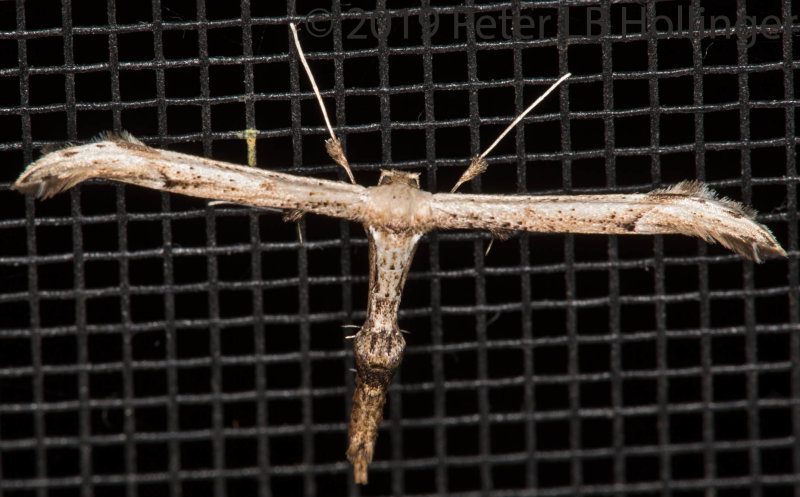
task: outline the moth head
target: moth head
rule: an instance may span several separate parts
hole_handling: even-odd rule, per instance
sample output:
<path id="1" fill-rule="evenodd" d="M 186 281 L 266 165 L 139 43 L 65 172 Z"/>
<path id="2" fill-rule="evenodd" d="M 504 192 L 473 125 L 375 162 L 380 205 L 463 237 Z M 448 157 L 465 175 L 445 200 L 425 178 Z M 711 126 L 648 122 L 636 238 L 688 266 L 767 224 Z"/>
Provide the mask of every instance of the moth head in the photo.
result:
<path id="1" fill-rule="evenodd" d="M 419 179 L 420 173 L 412 173 L 394 170 L 381 170 L 381 174 L 378 182 L 378 186 L 394 184 L 403 184 L 419 189 L 420 187 Z"/>

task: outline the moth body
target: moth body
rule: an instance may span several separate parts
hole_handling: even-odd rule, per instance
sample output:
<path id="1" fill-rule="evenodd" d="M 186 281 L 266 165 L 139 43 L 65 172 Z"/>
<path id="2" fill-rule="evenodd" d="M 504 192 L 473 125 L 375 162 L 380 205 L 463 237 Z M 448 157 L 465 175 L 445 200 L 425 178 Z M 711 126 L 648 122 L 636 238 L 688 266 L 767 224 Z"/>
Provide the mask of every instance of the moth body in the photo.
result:
<path id="1" fill-rule="evenodd" d="M 424 233 L 433 229 L 433 217 L 431 208 L 432 194 L 419 189 L 418 173 L 408 173 L 397 171 L 383 171 L 378 186 L 368 188 L 367 213 L 368 225 L 384 227 L 395 232 L 403 232 Z"/>

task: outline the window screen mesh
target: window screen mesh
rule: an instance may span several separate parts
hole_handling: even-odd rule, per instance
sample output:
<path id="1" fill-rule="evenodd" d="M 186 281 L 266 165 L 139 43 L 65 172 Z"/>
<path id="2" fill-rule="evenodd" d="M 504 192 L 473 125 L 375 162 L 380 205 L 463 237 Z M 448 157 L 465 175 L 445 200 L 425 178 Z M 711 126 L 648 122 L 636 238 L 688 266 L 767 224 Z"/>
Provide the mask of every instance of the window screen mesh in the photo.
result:
<path id="1" fill-rule="evenodd" d="M 368 7 L 268 2 L 18 2 L 0 2 L 0 493 L 6 496 L 79 495 L 626 495 L 800 495 L 800 367 L 796 136 L 798 14 L 791 1 L 683 2 L 378 2 Z M 704 180 L 720 193 L 755 206 L 790 256 L 758 266 L 717 247 L 688 238 L 521 235 L 491 245 L 488 233 L 432 233 L 421 242 L 404 296 L 400 327 L 410 331 L 404 364 L 392 384 L 368 487 L 356 488 L 344 454 L 354 367 L 344 324 L 361 324 L 366 303 L 367 245 L 361 226 L 309 215 L 296 226 L 271 213 L 101 182 L 87 184 L 40 203 L 8 189 L 42 147 L 87 140 L 106 130 L 128 130 L 147 144 L 247 164 L 247 133 L 258 136 L 253 149 L 260 167 L 345 180 L 324 151 L 324 123 L 290 42 L 288 22 L 299 22 L 302 42 L 359 182 L 374 185 L 381 167 L 420 171 L 426 190 L 448 191 L 468 162 L 557 77 L 569 70 L 574 75 L 492 153 L 489 171 L 461 191 L 561 193 L 641 192 L 688 178 Z"/>

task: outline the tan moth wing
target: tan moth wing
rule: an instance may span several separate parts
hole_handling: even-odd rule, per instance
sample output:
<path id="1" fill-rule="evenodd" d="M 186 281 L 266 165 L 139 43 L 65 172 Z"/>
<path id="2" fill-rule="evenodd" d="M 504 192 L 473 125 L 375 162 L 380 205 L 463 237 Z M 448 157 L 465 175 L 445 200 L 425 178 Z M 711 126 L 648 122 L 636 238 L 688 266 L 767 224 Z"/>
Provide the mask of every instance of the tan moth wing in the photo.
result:
<path id="1" fill-rule="evenodd" d="M 767 258 L 786 257 L 785 252 L 768 229 L 755 220 L 753 211 L 734 201 L 719 198 L 701 183 L 686 181 L 669 188 L 656 190 L 645 194 L 576 195 L 554 196 L 434 194 L 432 200 L 433 224 L 442 229 L 484 229 L 492 231 L 517 231 L 601 234 L 679 234 L 698 237 L 708 242 L 719 242 L 725 247 L 757 262 Z"/>
<path id="2" fill-rule="evenodd" d="M 48 198 L 89 179 L 98 178 L 117 181 L 174 193 L 258 207 L 313 213 L 359 221 L 363 220 L 363 212 L 367 191 L 364 187 L 340 182 L 291 175 L 148 147 L 125 132 L 120 135 L 110 134 L 104 139 L 87 144 L 50 152 L 29 166 L 12 187 L 16 190 L 42 198 Z"/>

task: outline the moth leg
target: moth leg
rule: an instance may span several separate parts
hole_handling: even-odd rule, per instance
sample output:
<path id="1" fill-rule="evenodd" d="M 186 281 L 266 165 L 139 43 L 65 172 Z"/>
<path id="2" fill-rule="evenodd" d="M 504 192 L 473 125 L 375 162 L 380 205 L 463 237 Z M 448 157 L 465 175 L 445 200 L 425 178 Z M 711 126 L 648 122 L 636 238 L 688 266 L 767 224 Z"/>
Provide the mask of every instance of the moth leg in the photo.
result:
<path id="1" fill-rule="evenodd" d="M 331 138 L 325 142 L 327 152 L 332 159 L 346 171 L 351 183 L 356 184 L 354 177 L 340 142 L 336 136 L 331 125 L 326 109 L 314 77 L 308 64 L 301 46 L 294 23 L 290 23 L 290 27 L 300 59 L 309 79 L 318 102 Z"/>
<path id="2" fill-rule="evenodd" d="M 507 127 L 483 153 L 473 158 L 470 164 L 451 190 L 450 193 L 454 193 L 462 184 L 471 180 L 481 174 L 487 169 L 488 165 L 485 158 L 506 135 L 529 113 L 537 106 L 565 80 L 572 75 L 568 73 L 560 78 L 554 83 L 539 97 L 508 125 Z"/>

